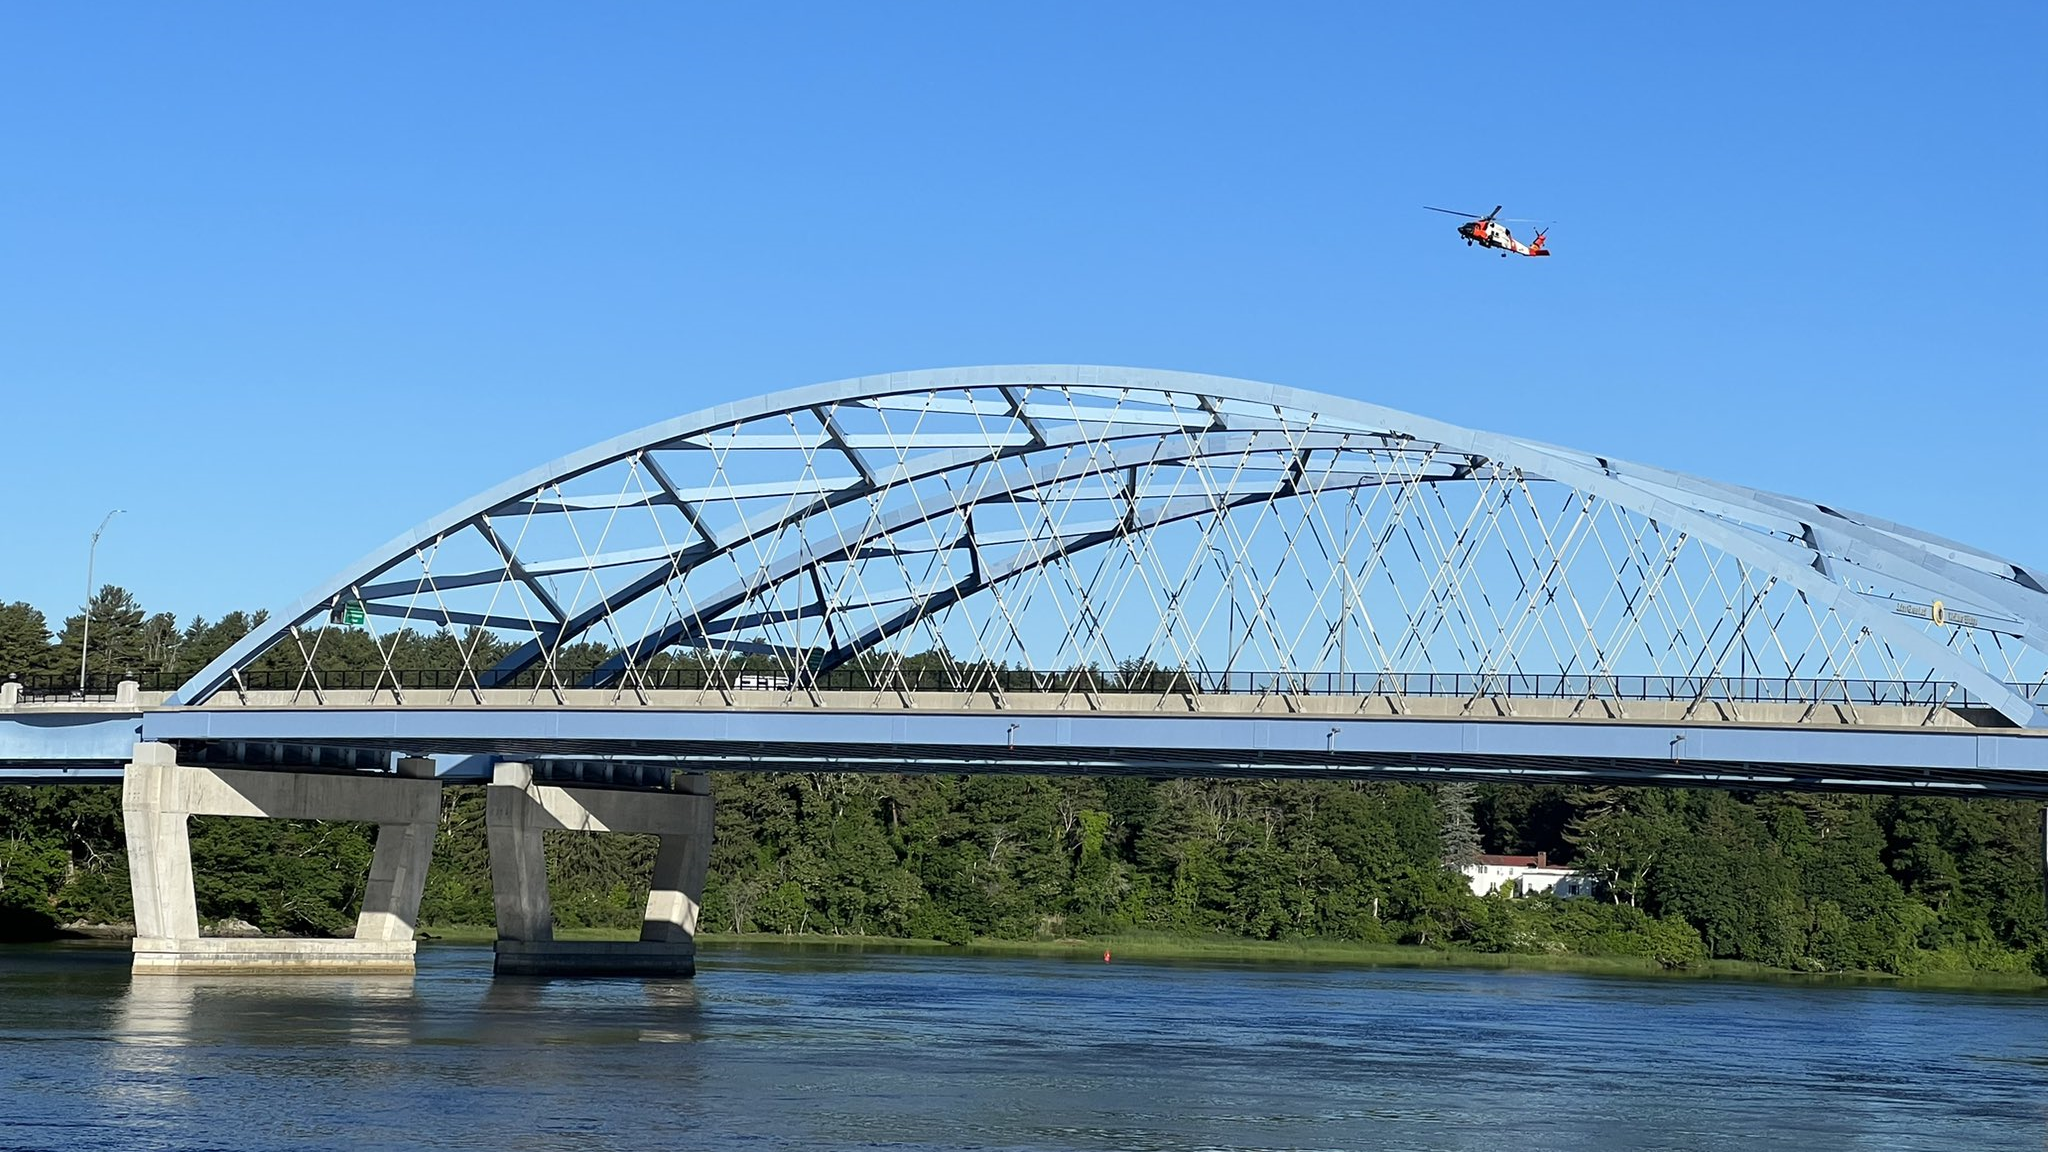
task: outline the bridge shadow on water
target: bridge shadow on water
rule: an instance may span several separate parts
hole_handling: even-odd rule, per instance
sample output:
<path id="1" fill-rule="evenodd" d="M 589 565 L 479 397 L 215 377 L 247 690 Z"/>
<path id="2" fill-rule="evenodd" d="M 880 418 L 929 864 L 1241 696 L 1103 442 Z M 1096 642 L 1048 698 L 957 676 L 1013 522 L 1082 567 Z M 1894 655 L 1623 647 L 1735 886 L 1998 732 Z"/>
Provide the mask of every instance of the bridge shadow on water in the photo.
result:
<path id="1" fill-rule="evenodd" d="M 546 1047 L 692 1040 L 701 1032 L 699 992 L 691 981 L 662 979 L 563 979 L 492 976 L 487 950 L 446 948 L 431 950 L 423 975 L 153 975 L 132 977 L 118 1001 L 109 1034 L 120 1045 L 141 1050 L 236 1044 L 281 1050 L 411 1044 Z"/>

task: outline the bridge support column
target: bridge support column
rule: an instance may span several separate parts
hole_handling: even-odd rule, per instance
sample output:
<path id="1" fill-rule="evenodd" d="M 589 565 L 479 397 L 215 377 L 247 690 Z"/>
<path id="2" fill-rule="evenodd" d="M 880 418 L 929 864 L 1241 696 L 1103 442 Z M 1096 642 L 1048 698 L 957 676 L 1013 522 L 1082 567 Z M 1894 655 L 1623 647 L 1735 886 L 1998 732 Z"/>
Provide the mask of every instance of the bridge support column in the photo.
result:
<path id="1" fill-rule="evenodd" d="M 132 970 L 138 974 L 278 972 L 413 972 L 416 920 L 439 818 L 441 785 L 433 778 L 309 774 L 270 770 L 219 770 L 178 765 L 170 745 L 143 742 L 124 771 L 123 810 L 136 920 Z M 192 814 L 371 821 L 379 825 L 373 862 L 353 939 L 202 937 L 199 930 L 187 822 Z"/>
<path id="2" fill-rule="evenodd" d="M 713 806 L 703 775 L 688 776 L 676 792 L 650 792 L 538 784 L 530 764 L 499 763 L 487 792 L 486 819 L 498 925 L 495 970 L 503 974 L 560 975 L 694 975 L 695 938 L 712 837 Z M 541 834 L 552 830 L 656 834 L 660 840 L 639 942 L 555 941 Z"/>

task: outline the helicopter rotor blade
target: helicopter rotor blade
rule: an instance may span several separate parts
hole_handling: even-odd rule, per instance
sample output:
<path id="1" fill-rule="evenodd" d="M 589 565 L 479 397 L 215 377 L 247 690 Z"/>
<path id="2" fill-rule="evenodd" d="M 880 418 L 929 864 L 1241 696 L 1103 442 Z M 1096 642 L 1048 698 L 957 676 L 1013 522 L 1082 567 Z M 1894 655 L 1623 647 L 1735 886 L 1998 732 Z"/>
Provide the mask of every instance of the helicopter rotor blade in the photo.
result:
<path id="1" fill-rule="evenodd" d="M 1476 220 L 1482 218 L 1477 215 L 1451 210 L 1434 207 L 1426 206 L 1426 210 L 1437 211 L 1443 213 L 1455 215 Z"/>
<path id="2" fill-rule="evenodd" d="M 1502 209 L 1504 205 L 1497 205 L 1495 209 L 1484 217 L 1482 219 L 1486 221 L 1493 221 Z"/>

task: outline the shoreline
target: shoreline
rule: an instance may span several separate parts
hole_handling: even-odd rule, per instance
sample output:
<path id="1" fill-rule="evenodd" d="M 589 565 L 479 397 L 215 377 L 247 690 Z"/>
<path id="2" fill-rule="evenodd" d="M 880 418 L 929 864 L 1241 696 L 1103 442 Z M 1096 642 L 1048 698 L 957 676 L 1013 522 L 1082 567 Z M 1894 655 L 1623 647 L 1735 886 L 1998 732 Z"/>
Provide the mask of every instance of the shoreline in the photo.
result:
<path id="1" fill-rule="evenodd" d="M 1710 980 L 2042 993 L 2048 991 L 2048 977 L 1971 970 L 1930 972 L 1907 976 L 1871 971 L 1804 972 L 1743 961 L 1710 959 L 1681 968 L 1665 968 L 1649 957 L 1610 954 L 1495 952 L 1338 940 L 1265 941 L 1224 937 L 1134 936 L 1044 938 L 1019 940 L 984 938 L 957 945 L 925 937 L 757 933 L 707 933 L 698 937 L 698 948 L 707 952 L 754 949 L 837 950 L 1053 958 L 1099 962 L 1103 956 L 1161 963 L 1197 963 L 1551 972 L 1687 980 Z M 72 924 L 46 938 L 6 940 L 0 944 L 122 944 L 133 937 L 130 926 Z M 496 928 L 486 925 L 436 925 L 422 928 L 416 939 L 421 946 L 485 946 L 496 941 Z M 561 928 L 554 934 L 559 940 L 600 942 L 637 940 L 637 929 Z"/>
<path id="2" fill-rule="evenodd" d="M 2048 992 L 2048 977 L 1976 971 L 1931 972 L 1907 977 L 1871 971 L 1803 972 L 1743 961 L 1709 959 L 1685 968 L 1667 969 L 1648 957 L 1569 953 L 1494 953 L 1423 946 L 1332 940 L 1263 941 L 1218 937 L 1132 936 L 1012 940 L 981 938 L 962 945 L 927 938 L 777 933 L 708 933 L 698 936 L 698 949 L 707 952 L 752 949 L 862 950 L 957 954 L 964 956 L 1024 956 L 1101 962 L 1102 954 L 1144 961 L 1532 971 L 1694 980 L 1728 980 L 1995 991 Z M 495 941 L 495 930 L 487 926 L 453 925 L 423 928 L 420 944 L 481 945 Z M 558 940 L 615 941 L 638 939 L 637 930 L 577 928 L 556 930 Z"/>

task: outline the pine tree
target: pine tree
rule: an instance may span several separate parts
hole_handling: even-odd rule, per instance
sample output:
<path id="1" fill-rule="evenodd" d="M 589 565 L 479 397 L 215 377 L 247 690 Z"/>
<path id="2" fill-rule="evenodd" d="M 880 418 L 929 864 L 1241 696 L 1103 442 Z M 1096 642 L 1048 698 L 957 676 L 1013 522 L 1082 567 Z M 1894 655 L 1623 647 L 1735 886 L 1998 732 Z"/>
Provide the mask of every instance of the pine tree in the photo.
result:
<path id="1" fill-rule="evenodd" d="M 88 671 L 93 678 L 100 680 L 114 679 L 147 671 L 150 652 L 150 634 L 145 622 L 145 612 L 134 596 L 122 587 L 109 584 L 102 587 L 93 597 L 89 606 L 91 625 L 88 635 L 83 626 L 85 616 L 75 615 L 67 618 L 59 644 L 59 661 L 62 668 L 76 670 L 79 666 L 81 644 L 90 644 Z"/>
<path id="2" fill-rule="evenodd" d="M 0 678 L 49 672 L 54 668 L 54 657 L 47 619 L 41 611 L 24 602 L 0 604 Z"/>
<path id="3" fill-rule="evenodd" d="M 1442 816 L 1442 848 L 1445 861 L 1453 868 L 1475 863 L 1481 851 L 1480 837 L 1472 814 L 1477 792 L 1475 786 L 1467 782 L 1454 782 L 1438 786 L 1437 797 Z"/>

